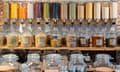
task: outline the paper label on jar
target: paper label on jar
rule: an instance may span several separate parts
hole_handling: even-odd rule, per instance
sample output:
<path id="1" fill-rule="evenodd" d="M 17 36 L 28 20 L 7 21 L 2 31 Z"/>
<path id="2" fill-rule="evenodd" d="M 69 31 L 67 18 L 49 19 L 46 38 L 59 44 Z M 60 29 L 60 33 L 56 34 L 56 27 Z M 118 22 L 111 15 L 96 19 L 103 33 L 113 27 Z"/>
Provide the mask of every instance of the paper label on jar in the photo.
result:
<path id="1" fill-rule="evenodd" d="M 97 39 L 96 41 L 96 45 L 102 45 L 102 40 L 101 39 Z"/>
<path id="2" fill-rule="evenodd" d="M 44 46 L 45 44 L 45 39 L 44 38 L 40 38 L 38 41 L 38 43 L 40 46 Z"/>
<path id="3" fill-rule="evenodd" d="M 116 45 L 116 39 L 110 39 L 109 41 L 110 45 Z"/>
<path id="4" fill-rule="evenodd" d="M 86 39 L 82 38 L 83 39 L 80 39 L 81 44 L 86 44 Z"/>
<path id="5" fill-rule="evenodd" d="M 11 37 L 10 39 L 9 37 L 8 44 L 10 44 L 15 45 L 17 41 L 16 38 L 17 37 Z"/>
<path id="6" fill-rule="evenodd" d="M 30 38 L 29 37 L 25 37 L 23 40 L 24 45 L 25 44 L 29 44 L 30 42 Z"/>
<path id="7" fill-rule="evenodd" d="M 50 69 L 52 70 L 45 70 L 45 72 L 59 72 L 59 70 L 54 70 Z"/>
<path id="8" fill-rule="evenodd" d="M 73 46 L 71 47 L 76 46 L 76 38 L 75 37 L 71 37 L 70 42 L 70 46 Z"/>

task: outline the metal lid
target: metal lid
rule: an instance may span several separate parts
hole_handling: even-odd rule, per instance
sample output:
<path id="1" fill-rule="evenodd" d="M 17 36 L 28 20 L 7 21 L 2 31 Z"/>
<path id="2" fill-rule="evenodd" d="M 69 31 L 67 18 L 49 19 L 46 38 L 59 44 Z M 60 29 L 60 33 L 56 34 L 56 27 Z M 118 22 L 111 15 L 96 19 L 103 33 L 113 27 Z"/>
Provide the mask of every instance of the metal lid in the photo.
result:
<path id="1" fill-rule="evenodd" d="M 34 54 L 28 54 L 27 59 L 30 60 L 40 60 L 40 55 L 36 53 L 32 53 Z"/>
<path id="2" fill-rule="evenodd" d="M 16 55 L 14 54 L 5 54 L 7 55 L 3 55 L 2 58 L 5 60 L 11 60 L 16 61 L 20 58 Z"/>
<path id="3" fill-rule="evenodd" d="M 71 54 L 70 57 L 70 59 L 76 59 L 74 58 L 83 59 L 86 57 L 82 55 L 84 54 Z"/>
<path id="4" fill-rule="evenodd" d="M 62 56 L 59 54 L 48 54 L 47 56 L 46 54 L 46 59 L 52 59 L 53 58 L 58 60 L 62 59 Z"/>

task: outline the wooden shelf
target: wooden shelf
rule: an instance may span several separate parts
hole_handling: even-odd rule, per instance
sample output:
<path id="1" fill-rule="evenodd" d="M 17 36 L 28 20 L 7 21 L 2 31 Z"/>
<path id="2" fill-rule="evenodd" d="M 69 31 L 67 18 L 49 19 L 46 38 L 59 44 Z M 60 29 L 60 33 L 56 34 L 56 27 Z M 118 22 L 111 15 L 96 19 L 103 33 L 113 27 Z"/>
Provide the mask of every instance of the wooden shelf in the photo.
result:
<path id="1" fill-rule="evenodd" d="M 109 48 L 111 47 L 72 47 L 74 48 L 66 47 L 46 47 L 42 48 L 32 47 L 0 47 L 0 49 L 9 49 L 22 50 L 26 49 L 33 50 L 75 50 L 88 51 L 111 51 L 120 50 L 120 47 L 116 47 L 112 48 L 113 47 Z"/>

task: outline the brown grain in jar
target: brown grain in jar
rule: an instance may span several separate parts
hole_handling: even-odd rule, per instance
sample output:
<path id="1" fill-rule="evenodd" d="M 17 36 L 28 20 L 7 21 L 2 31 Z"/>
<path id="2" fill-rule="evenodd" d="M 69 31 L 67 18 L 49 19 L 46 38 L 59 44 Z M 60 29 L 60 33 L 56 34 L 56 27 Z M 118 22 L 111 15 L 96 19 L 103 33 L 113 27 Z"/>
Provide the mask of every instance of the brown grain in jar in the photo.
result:
<path id="1" fill-rule="evenodd" d="M 79 37 L 77 40 L 77 46 L 84 47 L 89 47 L 90 43 L 89 45 L 90 42 L 90 39 L 88 39 L 84 37 Z"/>
<path id="2" fill-rule="evenodd" d="M 93 36 L 92 39 L 92 46 L 95 47 L 103 47 L 104 45 L 104 37 L 102 36 Z"/>
<path id="3" fill-rule="evenodd" d="M 0 46 L 5 46 L 6 42 L 6 38 L 4 37 L 0 37 Z"/>
<path id="4" fill-rule="evenodd" d="M 54 47 L 61 47 L 61 38 L 55 38 L 51 39 L 51 46 Z"/>
<path id="5" fill-rule="evenodd" d="M 115 47 L 116 45 L 116 38 L 107 38 L 106 41 L 106 47 Z"/>

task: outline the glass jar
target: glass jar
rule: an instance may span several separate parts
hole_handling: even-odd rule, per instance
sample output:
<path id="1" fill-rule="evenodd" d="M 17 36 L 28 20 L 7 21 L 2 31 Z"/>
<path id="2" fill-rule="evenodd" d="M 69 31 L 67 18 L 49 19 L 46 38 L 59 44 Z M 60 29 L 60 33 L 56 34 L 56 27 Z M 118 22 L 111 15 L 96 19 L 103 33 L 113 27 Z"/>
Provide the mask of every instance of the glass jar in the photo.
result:
<path id="1" fill-rule="evenodd" d="M 65 46 L 66 48 L 66 38 L 65 38 L 68 32 L 67 26 L 65 25 L 63 25 L 62 28 L 62 46 L 64 47 Z"/>
<path id="2" fill-rule="evenodd" d="M 45 47 L 47 43 L 47 35 L 42 31 L 41 27 L 38 27 L 38 31 L 36 35 L 35 36 L 35 43 L 36 47 Z"/>
<path id="3" fill-rule="evenodd" d="M 44 72 L 60 72 L 61 64 L 62 66 L 62 60 L 61 62 L 62 56 L 59 54 L 48 54 L 50 55 L 46 55 L 45 60 L 45 67 L 43 68 L 45 68 Z"/>
<path id="4" fill-rule="evenodd" d="M 84 63 L 84 59 L 85 57 L 81 54 L 72 54 L 70 57 L 69 68 L 69 72 L 86 72 L 86 68 L 87 66 L 85 62 Z"/>
<path id="5" fill-rule="evenodd" d="M 120 72 L 120 65 L 116 65 L 115 68 L 115 72 Z"/>
<path id="6" fill-rule="evenodd" d="M 33 41 L 32 32 L 28 29 L 30 26 L 30 24 L 28 24 L 23 27 L 23 31 L 20 36 L 20 46 L 23 47 L 31 47 L 32 45 L 32 39 Z"/>
<path id="7" fill-rule="evenodd" d="M 102 32 L 95 32 L 93 36 L 92 37 L 92 46 L 95 47 L 103 47 L 104 45 L 104 36 Z"/>
<path id="8" fill-rule="evenodd" d="M 97 54 L 96 57 L 96 59 L 94 63 L 95 71 L 100 72 L 113 72 L 113 67 L 114 67 L 112 63 L 110 62 L 111 61 L 109 60 L 113 58 L 109 55 L 107 54 Z"/>
<path id="9" fill-rule="evenodd" d="M 54 47 L 60 47 L 61 45 L 61 41 L 62 39 L 60 31 L 59 32 L 58 27 L 54 26 L 52 31 L 51 38 L 51 46 Z"/>
<path id="10" fill-rule="evenodd" d="M 69 32 L 67 36 L 66 37 L 66 43 L 67 47 L 76 47 L 77 45 L 77 40 L 76 33 L 74 27 L 71 27 Z"/>
<path id="11" fill-rule="evenodd" d="M 106 34 L 106 47 L 115 47 L 117 44 L 117 34 L 116 29 L 117 31 L 117 26 L 113 24 L 110 28 L 111 29 L 107 31 Z"/>
<path id="12" fill-rule="evenodd" d="M 5 54 L 7 55 L 2 55 L 3 61 L 4 62 L 2 62 L 0 67 L 3 67 L 3 70 L 5 66 L 6 70 L 8 69 L 8 70 L 12 70 L 14 72 L 21 72 L 20 69 L 21 71 L 21 67 L 20 63 L 17 62 L 18 58 L 18 56 L 14 54 Z M 10 71 L 8 71 L 8 72 L 9 72 Z"/>
<path id="13" fill-rule="evenodd" d="M 14 24 L 11 24 L 10 28 L 10 32 L 9 30 L 8 33 L 6 35 L 6 41 L 7 39 L 6 45 L 9 47 L 17 47 L 19 44 L 19 32 L 16 31 L 13 25 Z"/>
<path id="14" fill-rule="evenodd" d="M 32 54 L 28 54 L 27 58 L 27 62 L 23 64 L 22 65 L 22 70 L 20 71 L 25 72 L 42 72 L 42 65 L 40 61 L 40 57 L 39 54 L 34 53 Z"/>

